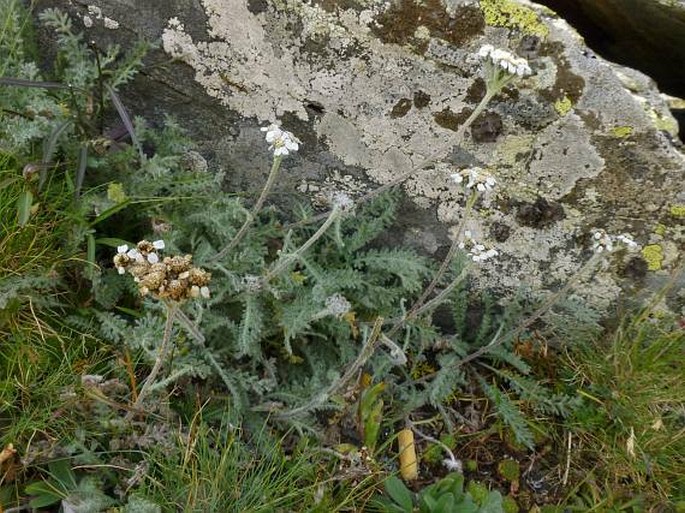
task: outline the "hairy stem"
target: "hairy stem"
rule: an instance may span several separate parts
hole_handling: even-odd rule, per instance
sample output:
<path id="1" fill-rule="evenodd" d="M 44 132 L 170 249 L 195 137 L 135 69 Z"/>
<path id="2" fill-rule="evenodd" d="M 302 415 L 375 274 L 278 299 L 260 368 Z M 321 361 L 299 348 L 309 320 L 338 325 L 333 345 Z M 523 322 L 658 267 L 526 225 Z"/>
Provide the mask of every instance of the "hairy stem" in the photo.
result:
<path id="1" fill-rule="evenodd" d="M 178 305 L 174 302 L 165 302 L 166 312 L 167 315 L 162 340 L 155 363 L 130 411 L 126 415 L 125 420 L 130 421 L 137 412 L 145 398 L 151 390 L 160 371 L 165 361 L 170 346 L 173 324 L 175 318 L 178 311 Z"/>
<path id="2" fill-rule="evenodd" d="M 593 268 L 602 256 L 601 254 L 595 254 L 574 274 L 562 288 L 553 294 L 536 310 L 524 321 L 501 336 L 499 331 L 487 345 L 481 347 L 458 361 L 453 363 L 450 368 L 456 369 L 486 354 L 495 348 L 520 335 L 568 293 L 579 280 L 589 269 Z M 414 381 L 411 384 L 419 384 L 430 380 L 438 372 L 434 372 Z"/>
<path id="3" fill-rule="evenodd" d="M 328 229 L 336 220 L 339 216 L 341 212 L 340 207 L 335 206 L 326 220 L 322 225 L 303 245 L 293 252 L 283 256 L 276 262 L 274 266 L 263 278 L 263 282 L 267 283 L 295 261 L 303 254 L 320 238 L 321 238 Z"/>
<path id="4" fill-rule="evenodd" d="M 453 241 L 440 267 L 430 283 L 424 290 L 422 294 L 412 306 L 405 316 L 399 319 L 387 334 L 388 337 L 395 335 L 407 321 L 413 319 L 429 307 L 423 308 L 426 301 L 433 292 L 448 269 L 459 248 L 461 236 L 471 211 L 475 202 L 478 197 L 478 193 L 474 191 L 469 198 L 466 204 L 464 212 Z M 431 307 L 439 302 L 466 277 L 465 269 L 435 298 L 429 302 Z"/>
<path id="5" fill-rule="evenodd" d="M 378 317 L 375 322 L 370 334 L 356 359 L 343 375 L 331 384 L 327 389 L 313 397 L 310 401 L 299 407 L 286 411 L 277 413 L 273 416 L 280 420 L 286 420 L 309 412 L 326 402 L 330 396 L 334 394 L 349 382 L 359 371 L 373 354 L 375 349 L 376 344 L 381 334 L 381 330 L 383 323 L 383 318 Z"/>
<path id="6" fill-rule="evenodd" d="M 274 156 L 273 163 L 267 180 L 257 200 L 240 229 L 229 243 L 224 246 L 219 252 L 210 259 L 210 263 L 220 260 L 228 254 L 243 238 L 252 224 L 263 205 L 275 182 L 282 160 L 282 156 Z"/>
<path id="7" fill-rule="evenodd" d="M 217 373 L 233 397 L 234 403 L 238 405 L 241 410 L 244 406 L 242 398 L 234 383 L 230 378 L 211 351 L 205 345 L 206 340 L 204 336 L 199 330 L 193 321 L 183 312 L 179 310 L 177 317 L 188 331 L 202 352 L 203 355 Z"/>

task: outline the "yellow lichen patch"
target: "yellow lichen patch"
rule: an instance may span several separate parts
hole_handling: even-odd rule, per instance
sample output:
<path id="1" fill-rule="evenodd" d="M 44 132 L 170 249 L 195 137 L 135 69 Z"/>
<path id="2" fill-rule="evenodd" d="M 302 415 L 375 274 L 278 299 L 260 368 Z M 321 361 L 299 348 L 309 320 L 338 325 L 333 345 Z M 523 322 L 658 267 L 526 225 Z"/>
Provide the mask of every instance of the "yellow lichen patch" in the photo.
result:
<path id="1" fill-rule="evenodd" d="M 532 146 L 534 141 L 534 137 L 527 135 L 507 135 L 497 147 L 496 149 L 495 158 L 498 164 L 513 167 L 521 160 L 520 156 L 530 152 Z"/>
<path id="2" fill-rule="evenodd" d="M 612 128 L 612 134 L 616 137 L 624 138 L 630 136 L 633 132 L 633 127 L 629 126 L 617 126 Z"/>
<path id="3" fill-rule="evenodd" d="M 680 218 L 685 217 L 685 204 L 678 204 L 676 205 L 672 205 L 669 210 L 670 214 L 675 217 L 679 217 Z"/>
<path id="4" fill-rule="evenodd" d="M 564 96 L 563 98 L 558 100 L 554 103 L 554 107 L 558 114 L 563 117 L 572 109 L 572 100 L 568 96 Z"/>
<path id="5" fill-rule="evenodd" d="M 665 131 L 672 135 L 673 137 L 677 138 L 679 133 L 679 126 L 677 121 L 671 114 L 664 115 L 658 112 L 653 109 L 649 109 L 648 113 L 651 118 L 656 129 L 661 131 Z"/>
<path id="6" fill-rule="evenodd" d="M 656 271 L 661 269 L 664 256 L 663 249 L 660 245 L 656 244 L 652 244 L 644 247 L 641 252 L 644 259 L 648 265 L 648 270 L 652 271 Z"/>
<path id="7" fill-rule="evenodd" d="M 661 224 L 657 224 L 654 230 L 654 232 L 655 234 L 663 237 L 666 234 L 667 228 L 665 225 Z"/>
<path id="8" fill-rule="evenodd" d="M 549 29 L 540 21 L 538 15 L 531 9 L 518 4 L 511 0 L 480 0 L 480 7 L 485 19 L 487 25 L 513 28 L 517 28 L 526 34 L 544 37 L 549 33 Z"/>

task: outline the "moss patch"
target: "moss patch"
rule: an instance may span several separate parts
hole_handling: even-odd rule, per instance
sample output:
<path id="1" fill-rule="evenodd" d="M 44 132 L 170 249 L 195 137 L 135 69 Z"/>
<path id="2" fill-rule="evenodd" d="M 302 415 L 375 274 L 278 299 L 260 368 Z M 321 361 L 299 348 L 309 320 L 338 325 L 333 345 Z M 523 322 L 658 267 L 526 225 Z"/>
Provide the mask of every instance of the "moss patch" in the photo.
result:
<path id="1" fill-rule="evenodd" d="M 675 217 L 681 218 L 685 218 L 685 205 L 683 204 L 679 204 L 677 205 L 672 205 L 669 210 L 670 214 Z"/>
<path id="2" fill-rule="evenodd" d="M 516 28 L 525 34 L 543 37 L 547 36 L 549 30 L 540 20 L 537 14 L 531 9 L 518 4 L 510 0 L 480 0 L 480 7 L 482 11 L 487 25 L 512 28 Z"/>
<path id="3" fill-rule="evenodd" d="M 652 271 L 656 271 L 661 269 L 663 260 L 664 259 L 663 248 L 657 244 L 653 244 L 644 247 L 641 252 L 644 259 L 648 265 L 648 270 Z"/>
<path id="4" fill-rule="evenodd" d="M 554 108 L 559 115 L 563 117 L 572 109 L 573 103 L 569 97 L 565 95 L 562 99 L 557 100 L 554 104 Z"/>

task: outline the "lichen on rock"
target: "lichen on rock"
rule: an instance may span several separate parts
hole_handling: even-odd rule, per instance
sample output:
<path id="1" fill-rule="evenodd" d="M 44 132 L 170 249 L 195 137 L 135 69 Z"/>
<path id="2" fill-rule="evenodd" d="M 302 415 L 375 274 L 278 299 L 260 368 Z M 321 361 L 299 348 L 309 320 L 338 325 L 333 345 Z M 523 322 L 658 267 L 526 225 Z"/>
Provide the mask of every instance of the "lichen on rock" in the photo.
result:
<path id="1" fill-rule="evenodd" d="M 402 0 L 391 4 L 378 0 L 347 2 L 280 0 L 199 0 L 193 3 L 169 0 L 174 17 L 161 21 L 140 20 L 112 0 L 99 2 L 129 30 L 154 39 L 161 35 L 164 51 L 177 62 L 157 88 L 182 87 L 194 103 L 187 122 L 199 118 L 216 119 L 217 111 L 236 122 L 215 125 L 200 144 L 222 166 L 231 167 L 232 185 L 249 187 L 263 178 L 254 168 L 267 163 L 250 148 L 261 124 L 279 119 L 306 142 L 303 153 L 288 163 L 291 190 L 298 188 L 312 199 L 334 184 L 358 193 L 387 182 L 433 155 L 439 164 L 408 179 L 402 187 L 417 210 L 401 223 L 409 232 L 415 229 L 446 245 L 444 234 L 463 214 L 463 193 L 448 181 L 450 172 L 475 165 L 492 170 L 503 187 L 484 203 L 469 222 L 469 229 L 479 237 L 494 236 L 500 260 L 485 264 L 477 279 L 479 286 L 509 292 L 524 283 L 539 289 L 559 286 L 580 267 L 587 256 L 581 248 L 591 226 L 604 226 L 613 233 L 631 232 L 639 242 L 650 244 L 651 228 L 657 220 L 668 227 L 669 247 L 682 252 L 685 235 L 672 227 L 680 220 L 670 209 L 684 200 L 677 197 L 685 160 L 672 141 L 655 127 L 655 118 L 669 120 L 668 107 L 652 82 L 641 74 L 610 64 L 593 54 L 569 25 L 530 3 L 513 0 L 482 0 L 476 3 Z M 454 136 L 485 93 L 477 49 L 488 42 L 526 55 L 535 74 L 496 95 L 458 148 Z M 621 288 L 615 263 L 583 294 L 615 298 Z M 178 86 L 174 73 L 190 72 L 214 103 L 201 104 L 188 85 Z M 668 257 L 661 264 L 664 268 L 677 259 Z M 402 12 L 407 16 L 399 20 L 391 15 Z"/>

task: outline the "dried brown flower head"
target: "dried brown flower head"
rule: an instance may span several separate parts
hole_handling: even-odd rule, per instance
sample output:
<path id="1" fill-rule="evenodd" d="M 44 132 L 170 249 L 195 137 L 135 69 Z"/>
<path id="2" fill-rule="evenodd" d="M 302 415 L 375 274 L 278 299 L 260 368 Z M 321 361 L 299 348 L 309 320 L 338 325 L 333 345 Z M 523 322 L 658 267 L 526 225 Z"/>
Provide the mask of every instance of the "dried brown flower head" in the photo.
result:
<path id="1" fill-rule="evenodd" d="M 180 302 L 193 298 L 209 298 L 210 292 L 208 286 L 211 280 L 211 274 L 200 268 L 192 267 L 192 255 L 182 255 L 160 258 L 158 252 L 165 248 L 164 242 L 160 240 L 152 242 L 145 240 L 138 243 L 135 249 L 129 249 L 127 245 L 119 246 L 118 251 L 113 260 L 115 266 L 120 274 L 127 272 L 131 274 L 138 285 L 141 296 L 151 295 L 159 299 L 166 299 Z"/>

